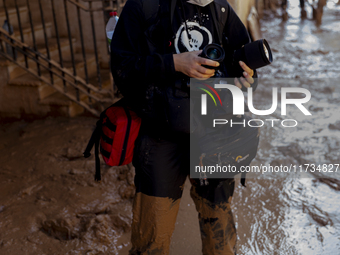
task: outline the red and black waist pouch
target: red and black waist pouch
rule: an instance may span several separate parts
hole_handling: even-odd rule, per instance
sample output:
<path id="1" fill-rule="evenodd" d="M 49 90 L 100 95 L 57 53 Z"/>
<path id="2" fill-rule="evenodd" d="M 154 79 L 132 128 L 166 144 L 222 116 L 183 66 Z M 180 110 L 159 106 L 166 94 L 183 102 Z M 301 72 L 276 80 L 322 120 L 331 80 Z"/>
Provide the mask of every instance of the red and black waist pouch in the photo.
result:
<path id="1" fill-rule="evenodd" d="M 119 166 L 128 164 L 132 162 L 135 141 L 138 135 L 141 123 L 141 120 L 136 113 L 123 104 L 123 100 L 121 100 L 112 105 L 102 112 L 98 121 L 95 129 L 92 134 L 91 138 L 84 152 L 84 157 L 87 158 L 91 155 L 90 151 L 95 144 L 95 153 L 96 169 L 95 180 L 100 181 L 101 179 L 99 153 L 99 149 L 105 163 L 110 166 Z"/>

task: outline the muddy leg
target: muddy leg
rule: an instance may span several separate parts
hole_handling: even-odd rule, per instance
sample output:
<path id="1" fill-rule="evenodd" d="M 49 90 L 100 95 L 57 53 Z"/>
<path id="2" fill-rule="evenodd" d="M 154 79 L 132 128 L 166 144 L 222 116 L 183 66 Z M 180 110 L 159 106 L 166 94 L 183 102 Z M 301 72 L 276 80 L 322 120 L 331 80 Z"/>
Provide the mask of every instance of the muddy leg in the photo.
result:
<path id="1" fill-rule="evenodd" d="M 191 196 L 195 203 L 199 216 L 199 221 L 201 232 L 203 255 L 232 255 L 236 254 L 236 240 L 237 238 L 235 225 L 231 209 L 231 202 L 235 183 L 233 179 L 229 179 L 222 181 L 209 181 L 209 186 L 201 187 L 192 180 Z"/>
<path id="2" fill-rule="evenodd" d="M 316 18 L 315 16 L 316 21 L 316 25 L 319 26 L 320 26 L 322 22 L 323 10 L 323 9 L 327 2 L 327 0 L 319 0 L 318 3 L 316 11 Z"/>
<path id="3" fill-rule="evenodd" d="M 307 13 L 305 9 L 305 0 L 300 0 L 301 15 L 301 19 L 303 19 L 307 18 Z"/>
<path id="4" fill-rule="evenodd" d="M 282 0 L 281 4 L 282 12 L 282 19 L 283 21 L 287 21 L 288 20 L 287 5 L 287 0 Z"/>
<path id="5" fill-rule="evenodd" d="M 165 198 L 149 196 L 140 192 L 135 195 L 133 210 L 132 234 L 131 236 L 132 248 L 129 254 L 132 255 L 164 255 L 169 254 L 169 249 L 171 237 L 174 230 L 175 224 L 180 202 L 180 199 L 174 200 L 169 198 Z"/>
<path id="6" fill-rule="evenodd" d="M 168 255 L 171 237 L 174 229 L 180 201 L 183 191 L 182 189 L 189 172 L 189 161 L 188 161 L 190 150 L 189 136 L 178 141 L 176 139 L 168 140 L 153 137 L 145 134 L 146 135 L 140 135 L 136 142 L 134 153 L 133 163 L 136 172 L 135 179 L 136 193 L 133 206 L 133 212 L 132 233 L 131 238 L 132 248 L 129 255 Z"/>

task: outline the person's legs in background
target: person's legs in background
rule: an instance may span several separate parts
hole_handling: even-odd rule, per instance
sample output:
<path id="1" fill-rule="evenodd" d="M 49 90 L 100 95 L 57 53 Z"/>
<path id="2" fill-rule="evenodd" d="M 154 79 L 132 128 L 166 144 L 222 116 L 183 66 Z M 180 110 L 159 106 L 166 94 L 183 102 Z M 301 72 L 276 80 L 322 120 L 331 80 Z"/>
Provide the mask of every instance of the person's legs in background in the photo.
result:
<path id="1" fill-rule="evenodd" d="M 287 0 L 282 0 L 281 3 L 282 15 L 282 19 L 283 21 L 287 21 L 288 20 L 287 5 Z"/>
<path id="2" fill-rule="evenodd" d="M 305 9 L 305 0 L 300 0 L 301 17 L 301 19 L 303 19 L 307 18 L 307 13 Z"/>

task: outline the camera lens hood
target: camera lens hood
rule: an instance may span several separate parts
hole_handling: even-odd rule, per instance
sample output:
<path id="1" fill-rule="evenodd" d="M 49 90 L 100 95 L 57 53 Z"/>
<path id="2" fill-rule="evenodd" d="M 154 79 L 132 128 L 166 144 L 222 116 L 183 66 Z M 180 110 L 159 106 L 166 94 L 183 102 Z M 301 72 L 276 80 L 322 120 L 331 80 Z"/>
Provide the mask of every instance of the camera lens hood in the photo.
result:
<path id="1" fill-rule="evenodd" d="M 244 51 L 245 61 L 250 68 L 253 69 L 257 69 L 267 65 L 271 64 L 273 60 L 272 53 L 270 47 L 268 43 L 265 39 L 262 39 L 245 45 L 244 47 Z"/>

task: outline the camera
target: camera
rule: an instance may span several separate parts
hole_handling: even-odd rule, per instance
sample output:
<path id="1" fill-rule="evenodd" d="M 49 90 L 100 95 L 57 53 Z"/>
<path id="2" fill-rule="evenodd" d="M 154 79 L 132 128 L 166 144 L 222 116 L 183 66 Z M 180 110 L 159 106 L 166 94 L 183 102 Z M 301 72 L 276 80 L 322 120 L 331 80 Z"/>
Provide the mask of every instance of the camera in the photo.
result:
<path id="1" fill-rule="evenodd" d="M 234 51 L 232 58 L 232 64 L 234 71 L 236 77 L 241 77 L 244 71 L 239 65 L 239 61 L 242 61 L 253 70 L 266 66 L 272 63 L 273 59 L 272 52 L 268 43 L 265 39 L 261 39 L 254 42 L 245 45 L 241 48 Z M 213 60 L 219 62 L 221 65 L 225 57 L 225 50 L 218 44 L 213 43 L 205 46 L 202 51 L 200 55 L 201 57 Z M 203 66 L 211 69 L 216 69 L 216 73 L 215 77 L 222 77 L 223 73 L 219 69 L 219 67 Z"/>
<path id="2" fill-rule="evenodd" d="M 212 60 L 219 62 L 220 64 L 221 65 L 225 57 L 225 52 L 223 48 L 219 45 L 214 43 L 206 45 L 203 49 L 202 52 L 199 56 Z M 223 77 L 223 73 L 219 70 L 219 67 L 214 67 L 210 66 L 202 65 L 203 67 L 216 70 L 215 76 L 213 77 Z"/>

